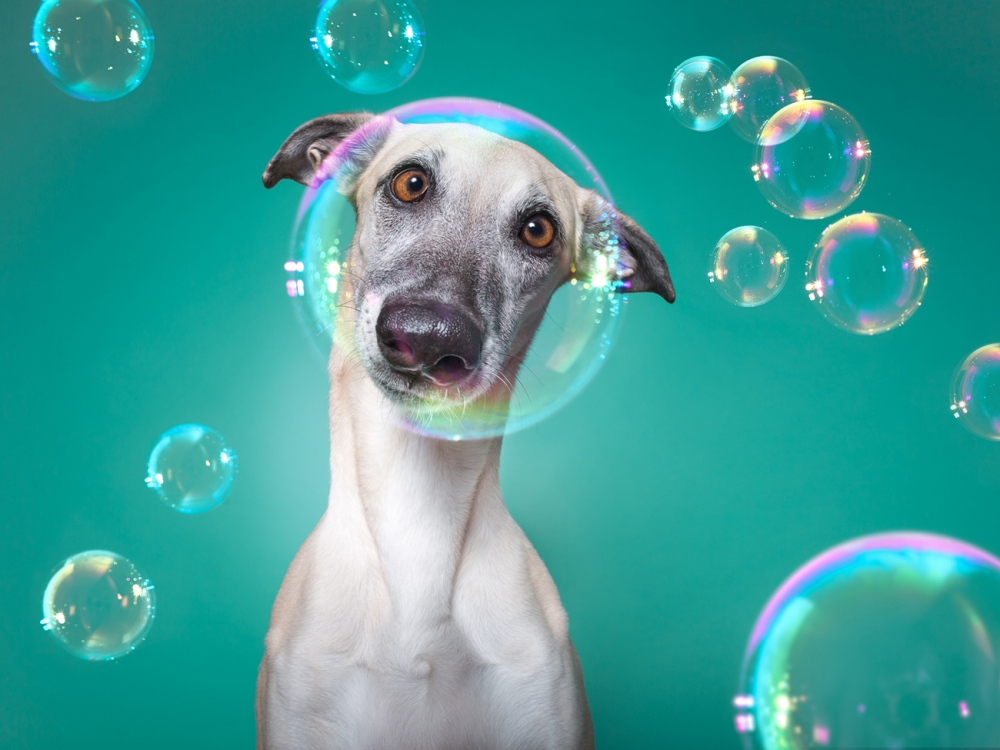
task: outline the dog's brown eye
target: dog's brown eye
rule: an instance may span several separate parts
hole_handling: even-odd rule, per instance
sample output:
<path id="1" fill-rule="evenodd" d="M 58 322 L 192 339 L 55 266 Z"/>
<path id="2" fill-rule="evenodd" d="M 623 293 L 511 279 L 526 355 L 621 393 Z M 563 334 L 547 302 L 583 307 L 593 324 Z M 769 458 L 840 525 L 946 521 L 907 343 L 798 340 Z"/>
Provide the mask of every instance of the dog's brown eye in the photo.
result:
<path id="1" fill-rule="evenodd" d="M 414 202 L 420 199 L 427 190 L 429 183 L 426 173 L 422 169 L 412 168 L 403 171 L 392 180 L 391 189 L 394 196 L 405 203 Z"/>
<path id="2" fill-rule="evenodd" d="M 521 230 L 520 235 L 521 239 L 527 244 L 537 249 L 541 249 L 550 245 L 554 238 L 555 234 L 555 228 L 551 220 L 543 215 L 539 214 L 533 216 L 526 221 Z"/>

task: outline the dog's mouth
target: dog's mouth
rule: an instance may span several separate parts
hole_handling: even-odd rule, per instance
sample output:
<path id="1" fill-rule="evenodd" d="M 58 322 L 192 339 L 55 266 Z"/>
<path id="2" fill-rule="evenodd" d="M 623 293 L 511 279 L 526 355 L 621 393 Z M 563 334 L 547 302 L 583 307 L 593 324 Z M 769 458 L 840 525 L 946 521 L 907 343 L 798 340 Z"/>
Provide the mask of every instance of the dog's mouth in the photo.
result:
<path id="1" fill-rule="evenodd" d="M 471 368 L 463 358 L 448 354 L 429 365 L 419 364 L 407 367 L 395 364 L 383 355 L 382 361 L 376 363 L 370 371 L 376 384 L 394 400 L 409 407 L 450 408 L 476 400 L 491 391 L 492 379 L 485 373 L 490 369 L 478 361 Z"/>

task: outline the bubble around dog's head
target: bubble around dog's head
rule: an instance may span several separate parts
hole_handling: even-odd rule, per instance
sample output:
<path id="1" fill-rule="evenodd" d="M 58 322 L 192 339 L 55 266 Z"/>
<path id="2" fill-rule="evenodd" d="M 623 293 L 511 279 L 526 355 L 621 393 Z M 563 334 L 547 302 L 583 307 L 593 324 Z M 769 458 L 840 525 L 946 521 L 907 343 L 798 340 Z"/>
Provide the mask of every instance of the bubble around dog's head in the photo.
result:
<path id="1" fill-rule="evenodd" d="M 361 113 L 318 118 L 297 129 L 267 167 L 263 180 L 268 187 L 287 177 L 309 185 L 333 178 L 356 207 L 357 223 L 342 293 L 349 296 L 354 349 L 373 381 L 394 400 L 404 403 L 466 403 L 509 393 L 552 294 L 586 262 L 585 244 L 611 210 L 620 238 L 619 272 L 630 291 L 655 291 L 671 302 L 674 295 L 667 267 L 654 242 L 626 216 L 615 213 L 597 193 L 582 188 L 531 147 L 467 123 L 403 124 L 391 118 Z"/>

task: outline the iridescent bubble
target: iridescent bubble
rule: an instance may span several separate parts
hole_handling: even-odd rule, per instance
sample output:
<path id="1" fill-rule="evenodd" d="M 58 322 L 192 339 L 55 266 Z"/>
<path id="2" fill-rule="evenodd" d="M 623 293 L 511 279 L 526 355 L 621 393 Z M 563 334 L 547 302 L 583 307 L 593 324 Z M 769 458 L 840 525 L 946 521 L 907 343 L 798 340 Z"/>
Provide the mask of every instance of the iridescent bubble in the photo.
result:
<path id="1" fill-rule="evenodd" d="M 198 424 L 183 424 L 169 430 L 162 435 L 150 455 L 146 483 L 168 505 L 182 513 L 201 513 L 216 507 L 228 497 L 237 469 L 237 457 L 219 433 Z"/>
<path id="2" fill-rule="evenodd" d="M 842 218 L 826 229 L 813 249 L 806 265 L 806 291 L 821 313 L 835 325 L 855 333 L 870 334 L 880 333 L 903 324 L 920 306 L 928 281 L 927 258 L 922 245 L 909 229 L 893 218 L 875 213 L 861 213 Z"/>
<path id="3" fill-rule="evenodd" d="M 713 252 L 708 277 L 723 298 L 741 307 L 755 307 L 770 301 L 781 291 L 787 279 L 787 255 L 779 240 L 770 232 L 757 226 L 742 226 L 729 231 L 718 242 Z"/>
<path id="4" fill-rule="evenodd" d="M 139 6 L 131 0 L 45 0 L 39 9 L 34 20 L 31 48 L 52 80 L 65 92 L 77 98 L 92 101 L 106 101 L 116 99 L 130 93 L 144 80 L 152 63 L 154 48 L 154 36 L 148 20 Z"/>
<path id="5" fill-rule="evenodd" d="M 795 218 L 814 219 L 827 217 L 843 210 L 861 193 L 870 168 L 871 150 L 863 131 L 851 115 L 837 105 L 817 100 L 807 100 L 787 105 L 766 121 L 758 140 L 753 175 L 763 195 L 775 208 Z"/>
<path id="6" fill-rule="evenodd" d="M 320 7 L 311 43 L 329 74 L 340 84 L 356 93 L 377 94 L 394 90 L 408 81 L 416 71 L 423 57 L 424 29 L 422 20 L 415 6 L 408 0 L 326 0 Z"/>
<path id="7" fill-rule="evenodd" d="M 606 208 L 599 220 L 585 228 L 581 254 L 571 271 L 571 278 L 552 295 L 523 364 L 513 396 L 506 384 L 473 401 L 420 401 L 404 407 L 404 427 L 418 433 L 451 440 L 475 439 L 513 432 L 537 423 L 570 402 L 590 382 L 603 363 L 615 339 L 624 310 L 622 294 L 630 282 L 619 280 L 619 238 L 616 211 L 605 183 L 580 150 L 558 131 L 530 114 L 496 102 L 463 98 L 442 98 L 413 102 L 381 115 L 397 122 L 393 127 L 441 124 L 470 126 L 464 137 L 484 142 L 508 139 L 531 147 L 579 186 L 593 190 Z M 293 256 L 286 263 L 286 293 L 296 301 L 303 322 L 324 357 L 329 357 L 332 344 L 344 351 L 356 350 L 352 322 L 341 311 L 352 310 L 356 218 L 355 207 L 341 191 L 339 181 L 344 165 L 339 162 L 353 153 L 350 139 L 330 155 L 321 170 L 325 178 L 309 187 L 302 200 L 292 242 Z"/>
<path id="8" fill-rule="evenodd" d="M 951 388 L 951 411 L 973 433 L 991 440 L 1000 440 L 1000 344 L 991 344 L 979 348 L 967 357 L 954 375 Z"/>
<path id="9" fill-rule="evenodd" d="M 737 728 L 747 750 L 798 750 L 808 748 L 1000 748 L 1000 560 L 973 546 L 954 539 L 923 533 L 886 533 L 858 539 L 833 548 L 807 563 L 781 586 L 758 617 L 747 647 L 735 703 Z"/>
<path id="10" fill-rule="evenodd" d="M 116 553 L 102 550 L 92 550 L 77 554 L 64 561 L 45 589 L 42 605 L 43 613 L 42 626 L 62 647 L 75 656 L 89 660 L 112 660 L 131 652 L 144 640 L 152 625 L 155 612 L 155 593 L 153 584 L 138 571 L 132 562 Z"/>
<path id="11" fill-rule="evenodd" d="M 735 70 L 732 80 L 736 88 L 735 111 L 730 122 L 740 137 L 750 142 L 755 142 L 767 120 L 781 109 L 792 103 L 810 98 L 810 88 L 804 76 L 792 63 L 779 57 L 762 56 L 746 61 Z"/>
<path id="12" fill-rule="evenodd" d="M 667 105 L 673 115 L 682 125 L 697 131 L 711 131 L 721 126 L 731 117 L 735 107 L 735 89 L 732 83 L 732 72 L 723 62 L 711 57 L 693 57 L 683 62 L 674 70 L 669 83 L 669 94 L 665 97 Z"/>

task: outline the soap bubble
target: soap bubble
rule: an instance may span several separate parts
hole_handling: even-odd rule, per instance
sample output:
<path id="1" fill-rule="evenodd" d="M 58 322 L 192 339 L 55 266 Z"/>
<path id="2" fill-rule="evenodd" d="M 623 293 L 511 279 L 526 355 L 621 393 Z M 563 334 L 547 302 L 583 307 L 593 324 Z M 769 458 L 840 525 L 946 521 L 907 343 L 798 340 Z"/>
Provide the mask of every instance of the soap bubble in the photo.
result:
<path id="1" fill-rule="evenodd" d="M 152 625 L 155 612 L 155 593 L 153 584 L 141 574 L 129 560 L 113 552 L 92 549 L 75 555 L 63 562 L 46 587 L 42 601 L 43 614 L 42 625 L 62 647 L 75 656 L 89 660 L 112 660 L 131 652 L 144 640 Z"/>
<path id="2" fill-rule="evenodd" d="M 735 89 L 731 81 L 732 73 L 724 63 L 712 57 L 693 57 L 683 62 L 674 70 L 669 83 L 670 92 L 666 97 L 666 103 L 672 114 L 682 125 L 697 131 L 711 131 L 721 126 L 731 117 L 735 107 Z"/>
<path id="3" fill-rule="evenodd" d="M 162 435 L 150 455 L 146 483 L 168 505 L 182 513 L 199 513 L 207 511 L 222 503 L 228 497 L 237 469 L 237 457 L 219 433 L 204 426 L 195 424 L 183 424 L 169 430 Z"/>
<path id="4" fill-rule="evenodd" d="M 730 122 L 741 138 L 754 143 L 765 124 L 770 117 L 789 104 L 811 98 L 810 88 L 803 74 L 791 63 L 781 58 L 762 56 L 746 61 L 735 70 L 732 80 L 736 88 L 735 111 Z"/>
<path id="5" fill-rule="evenodd" d="M 530 146 L 581 186 L 595 190 L 606 202 L 607 211 L 584 236 L 585 250 L 569 281 L 555 292 L 522 366 L 514 394 L 499 387 L 491 398 L 457 404 L 452 401 L 401 406 L 405 427 L 418 433 L 451 440 L 483 438 L 513 432 L 539 422 L 572 400 L 594 377 L 616 337 L 624 307 L 618 289 L 627 290 L 628 282 L 619 281 L 617 218 L 607 187 L 584 155 L 558 131 L 529 114 L 502 104 L 476 99 L 446 98 L 419 101 L 390 111 L 383 116 L 407 125 L 458 123 L 483 129 L 482 137 L 497 135 Z M 322 173 L 335 176 L 306 189 L 292 239 L 292 257 L 285 264 L 287 294 L 296 300 L 305 328 L 326 357 L 334 340 L 343 351 L 352 351 L 354 334 L 348 321 L 338 328 L 339 310 L 351 308 L 352 249 L 356 222 L 355 208 L 338 190 L 339 157 L 352 154 L 350 140 L 327 158 Z"/>
<path id="6" fill-rule="evenodd" d="M 139 6 L 130 0 L 45 0 L 39 9 L 34 20 L 31 47 L 47 73 L 59 88 L 76 98 L 92 101 L 107 101 L 119 98 L 131 92 L 144 80 L 152 63 L 154 48 L 154 36 L 148 20 Z"/>
<path id="7" fill-rule="evenodd" d="M 951 393 L 951 411 L 973 433 L 991 440 L 1000 440 L 1000 344 L 991 344 L 979 348 L 967 357 L 956 372 L 952 382 Z"/>
<path id="8" fill-rule="evenodd" d="M 837 105 L 817 100 L 807 100 L 786 106 L 767 121 L 758 140 L 753 175 L 762 193 L 771 205 L 792 217 L 808 219 L 825 218 L 846 208 L 861 192 L 870 168 L 871 150 L 863 132 L 853 117 Z"/>
<path id="9" fill-rule="evenodd" d="M 408 0 L 325 0 L 320 7 L 311 43 L 324 66 L 333 79 L 351 91 L 363 94 L 378 94 L 394 90 L 408 81 L 416 71 L 423 57 L 423 22 L 415 6 Z"/>
<path id="10" fill-rule="evenodd" d="M 1000 559 L 961 541 L 924 533 L 886 533 L 854 540 L 831 549 L 803 566 L 774 594 L 756 622 L 745 654 L 736 705 L 736 726 L 747 750 L 798 750 L 808 748 L 1000 748 L 1000 582 Z"/>
<path id="11" fill-rule="evenodd" d="M 928 282 L 927 259 L 924 249 L 912 232 L 897 220 L 877 213 L 861 213 L 842 218 L 824 231 L 811 253 L 806 265 L 806 290 L 822 314 L 835 325 L 855 333 L 876 334 L 903 324 L 920 306 Z"/>
<path id="12" fill-rule="evenodd" d="M 770 232 L 757 226 L 742 226 L 729 231 L 718 241 L 711 258 L 711 265 L 708 277 L 723 298 L 741 307 L 755 307 L 770 301 L 781 291 L 787 279 L 787 256 L 781 242 Z"/>

